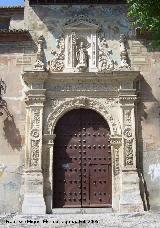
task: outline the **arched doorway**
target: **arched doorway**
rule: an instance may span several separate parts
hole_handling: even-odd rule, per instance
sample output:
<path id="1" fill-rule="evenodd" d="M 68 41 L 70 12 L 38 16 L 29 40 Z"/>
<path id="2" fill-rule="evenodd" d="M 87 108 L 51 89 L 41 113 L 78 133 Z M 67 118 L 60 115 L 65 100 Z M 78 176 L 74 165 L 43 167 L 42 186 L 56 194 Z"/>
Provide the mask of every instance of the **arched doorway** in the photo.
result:
<path id="1" fill-rule="evenodd" d="M 111 207 L 112 201 L 112 171 L 111 150 L 109 142 L 109 138 L 110 132 L 109 127 L 105 120 L 96 111 L 85 109 L 75 109 L 65 114 L 58 122 L 55 129 L 56 138 L 55 139 L 53 166 L 53 208 L 72 207 Z"/>

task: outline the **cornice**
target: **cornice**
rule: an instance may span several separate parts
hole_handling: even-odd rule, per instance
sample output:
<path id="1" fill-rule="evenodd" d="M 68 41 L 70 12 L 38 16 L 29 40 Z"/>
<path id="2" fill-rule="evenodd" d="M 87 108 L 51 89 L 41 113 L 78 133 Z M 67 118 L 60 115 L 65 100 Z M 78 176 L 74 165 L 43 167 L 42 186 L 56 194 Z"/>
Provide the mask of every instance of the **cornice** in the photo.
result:
<path id="1" fill-rule="evenodd" d="M 35 103 L 38 104 L 43 105 L 44 101 L 45 103 L 46 98 L 45 94 L 46 90 L 44 89 L 33 89 L 26 91 L 26 95 L 25 102 L 28 106 L 30 105 L 34 105 Z"/>
<path id="2" fill-rule="evenodd" d="M 0 12 L 4 13 L 13 12 L 17 12 L 15 13 L 20 12 L 24 12 L 24 7 L 22 6 L 1 6 L 0 8 Z"/>
<path id="3" fill-rule="evenodd" d="M 59 72 L 61 73 L 48 73 L 49 75 L 49 80 L 60 79 L 68 80 L 71 79 L 73 80 L 78 79 L 90 79 L 97 80 L 95 79 L 108 80 L 112 80 L 116 79 L 123 80 L 129 79 L 134 80 L 139 76 L 140 72 L 138 71 L 110 71 L 103 73 L 99 72 L 95 72 L 71 73 Z"/>
<path id="4" fill-rule="evenodd" d="M 78 82 L 82 80 L 88 82 L 92 82 L 99 83 L 108 82 L 113 83 L 113 81 L 128 81 L 126 80 L 134 81 L 139 75 L 140 74 L 139 71 L 111 71 L 104 73 L 87 72 L 79 73 L 51 73 L 47 71 L 27 71 L 22 74 L 23 81 L 24 80 L 25 81 L 27 85 L 31 85 L 33 83 L 42 83 L 46 82 L 49 83 L 56 80 L 58 83 L 58 81 L 63 83 L 68 82 Z"/>
<path id="5" fill-rule="evenodd" d="M 48 76 L 48 72 L 42 71 L 25 71 L 22 75 L 22 77 L 24 81 L 27 85 L 31 85 L 33 83 L 44 83 Z"/>

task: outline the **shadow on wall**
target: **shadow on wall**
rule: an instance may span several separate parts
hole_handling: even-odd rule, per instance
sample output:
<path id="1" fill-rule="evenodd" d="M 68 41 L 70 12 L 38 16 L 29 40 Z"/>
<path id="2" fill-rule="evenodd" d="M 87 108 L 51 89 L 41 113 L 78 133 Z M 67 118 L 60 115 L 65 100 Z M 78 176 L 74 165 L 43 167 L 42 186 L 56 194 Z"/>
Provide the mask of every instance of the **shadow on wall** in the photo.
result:
<path id="1" fill-rule="evenodd" d="M 8 117 L 4 120 L 4 124 L 3 131 L 4 129 L 5 138 L 6 138 L 8 143 L 9 143 L 13 150 L 15 149 L 20 150 L 22 146 L 21 143 L 22 145 L 22 140 L 19 129 L 16 126 L 14 119 L 14 117 Z"/>
<path id="2" fill-rule="evenodd" d="M 147 82 L 142 75 L 139 78 L 139 83 L 141 84 L 137 84 L 136 88 L 140 95 L 140 102 L 137 103 L 137 113 L 136 111 L 137 119 L 137 143 L 137 165 L 140 181 L 140 192 L 142 199 L 145 211 L 150 210 L 150 204 L 149 199 L 150 197 L 146 181 L 145 181 L 143 165 L 143 150 L 144 152 L 143 143 L 144 143 L 143 140 L 142 123 L 143 121 L 147 121 L 149 112 L 146 109 L 145 102 L 158 102 L 154 96 L 152 92 L 152 88 L 150 86 Z"/>

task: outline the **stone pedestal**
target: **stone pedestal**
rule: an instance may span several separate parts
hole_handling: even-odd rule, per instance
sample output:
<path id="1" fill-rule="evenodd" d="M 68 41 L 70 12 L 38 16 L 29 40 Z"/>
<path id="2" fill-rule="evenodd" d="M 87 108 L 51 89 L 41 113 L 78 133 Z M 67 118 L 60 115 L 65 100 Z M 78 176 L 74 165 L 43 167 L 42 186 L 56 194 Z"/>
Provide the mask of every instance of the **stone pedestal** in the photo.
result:
<path id="1" fill-rule="evenodd" d="M 139 178 L 137 172 L 138 171 L 122 171 L 121 178 L 122 189 L 121 190 L 120 207 L 120 212 L 126 213 L 133 212 L 141 212 L 144 210 L 142 200 L 140 195 L 139 184 Z"/>
<path id="2" fill-rule="evenodd" d="M 25 214 L 45 214 L 46 212 L 46 207 L 43 196 L 43 178 L 41 170 L 29 170 L 31 171 L 26 171 L 24 175 L 25 179 L 25 187 L 24 198 L 22 206 L 22 213 Z"/>

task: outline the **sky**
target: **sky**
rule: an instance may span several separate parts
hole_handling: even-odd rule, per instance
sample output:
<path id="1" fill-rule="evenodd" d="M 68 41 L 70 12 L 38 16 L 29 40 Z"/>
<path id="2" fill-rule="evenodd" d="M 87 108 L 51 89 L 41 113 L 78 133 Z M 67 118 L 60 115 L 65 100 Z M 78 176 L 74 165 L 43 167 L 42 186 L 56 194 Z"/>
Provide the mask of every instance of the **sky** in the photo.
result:
<path id="1" fill-rule="evenodd" d="M 3 6 L 11 6 L 24 5 L 24 0 L 0 0 L 0 7 Z"/>

